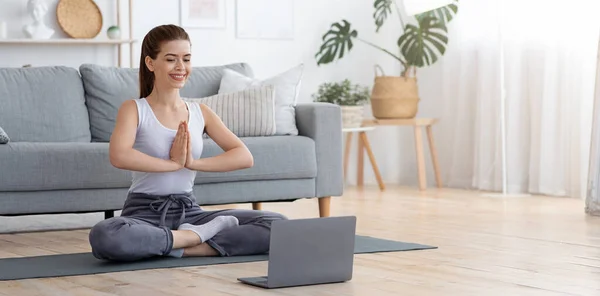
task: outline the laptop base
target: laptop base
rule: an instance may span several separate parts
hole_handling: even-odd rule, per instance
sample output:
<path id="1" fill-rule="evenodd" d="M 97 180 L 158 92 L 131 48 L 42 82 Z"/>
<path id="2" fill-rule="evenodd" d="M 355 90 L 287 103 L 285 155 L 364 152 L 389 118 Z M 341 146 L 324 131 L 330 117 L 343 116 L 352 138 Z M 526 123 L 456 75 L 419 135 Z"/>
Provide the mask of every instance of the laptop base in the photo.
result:
<path id="1" fill-rule="evenodd" d="M 268 285 L 268 278 L 267 276 L 263 276 L 261 277 L 252 277 L 238 278 L 239 281 L 243 283 L 259 287 L 266 288 L 270 288 Z"/>
<path id="2" fill-rule="evenodd" d="M 238 278 L 237 280 L 244 284 L 267 289 L 287 288 L 303 286 L 319 285 L 334 284 L 338 283 L 347 282 L 346 280 L 342 281 L 328 281 L 320 283 L 321 282 L 316 282 L 309 284 L 286 285 L 278 286 L 268 286 L 268 276 L 262 276 L 260 277 L 250 277 Z"/>

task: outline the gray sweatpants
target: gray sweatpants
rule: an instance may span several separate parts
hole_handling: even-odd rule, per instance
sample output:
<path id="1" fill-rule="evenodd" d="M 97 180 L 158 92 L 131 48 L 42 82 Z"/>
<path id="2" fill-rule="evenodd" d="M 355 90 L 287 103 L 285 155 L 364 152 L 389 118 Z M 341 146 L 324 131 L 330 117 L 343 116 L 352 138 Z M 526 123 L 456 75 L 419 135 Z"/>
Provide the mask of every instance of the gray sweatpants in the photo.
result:
<path id="1" fill-rule="evenodd" d="M 204 224 L 221 215 L 229 215 L 237 217 L 240 226 L 225 229 L 206 242 L 222 256 L 228 256 L 262 254 L 268 253 L 270 238 L 271 221 L 288 218 L 280 214 L 266 211 L 244 210 L 228 210 L 206 211 L 199 207 L 193 194 L 181 195 L 157 196 L 138 193 L 130 193 L 125 202 L 121 216 L 107 219 L 100 222 L 91 229 L 89 239 L 93 254 L 96 258 L 116 261 L 131 261 L 158 256 L 164 256 L 172 252 L 173 240 L 172 229 L 177 229 L 181 223 L 188 223 L 196 225 Z"/>

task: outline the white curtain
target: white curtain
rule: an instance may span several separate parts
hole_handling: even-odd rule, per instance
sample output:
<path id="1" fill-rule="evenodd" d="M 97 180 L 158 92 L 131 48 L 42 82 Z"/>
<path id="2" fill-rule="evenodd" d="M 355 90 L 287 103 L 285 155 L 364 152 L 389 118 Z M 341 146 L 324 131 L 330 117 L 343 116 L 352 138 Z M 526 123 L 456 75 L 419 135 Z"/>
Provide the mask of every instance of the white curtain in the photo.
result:
<path id="1" fill-rule="evenodd" d="M 510 193 L 526 193 L 584 198 L 586 194 L 595 79 L 600 19 L 596 15 L 600 8 L 600 1 L 577 0 L 565 1 L 539 0 L 460 0 L 458 17 L 450 24 L 450 47 L 436 71 L 441 71 L 441 87 L 436 92 L 436 104 L 442 108 L 438 112 L 442 120 L 436 131 L 436 138 L 441 142 L 439 151 L 446 185 L 456 187 L 466 187 L 499 192 L 502 188 L 502 176 L 500 118 L 500 49 L 504 49 L 504 60 L 507 101 L 506 107 L 508 188 Z"/>
<path id="2" fill-rule="evenodd" d="M 596 79 L 595 94 L 592 133 L 589 168 L 588 185 L 587 191 L 585 212 L 592 215 L 600 216 L 600 139 L 600 54 L 598 58 L 596 73 Z"/>

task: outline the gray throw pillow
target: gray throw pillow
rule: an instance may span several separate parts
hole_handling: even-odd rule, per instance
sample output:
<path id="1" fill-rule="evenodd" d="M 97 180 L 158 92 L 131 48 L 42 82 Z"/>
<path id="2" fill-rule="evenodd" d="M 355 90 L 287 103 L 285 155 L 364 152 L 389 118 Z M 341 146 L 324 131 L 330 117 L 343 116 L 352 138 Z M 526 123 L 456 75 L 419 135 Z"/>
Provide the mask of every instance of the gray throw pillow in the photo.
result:
<path id="1" fill-rule="evenodd" d="M 7 144 L 10 140 L 10 139 L 4 130 L 0 127 L 0 144 Z"/>

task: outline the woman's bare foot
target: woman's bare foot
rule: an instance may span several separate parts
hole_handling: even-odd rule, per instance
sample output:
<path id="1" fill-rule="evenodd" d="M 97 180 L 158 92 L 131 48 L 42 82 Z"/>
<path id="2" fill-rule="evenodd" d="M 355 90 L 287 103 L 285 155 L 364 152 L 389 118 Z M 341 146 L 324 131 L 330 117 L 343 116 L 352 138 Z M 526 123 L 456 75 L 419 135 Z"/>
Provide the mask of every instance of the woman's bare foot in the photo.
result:
<path id="1" fill-rule="evenodd" d="M 203 243 L 198 245 L 190 247 L 184 249 L 183 257 L 189 257 L 208 256 L 216 256 L 220 254 L 216 251 L 216 250 L 206 243 Z"/>

